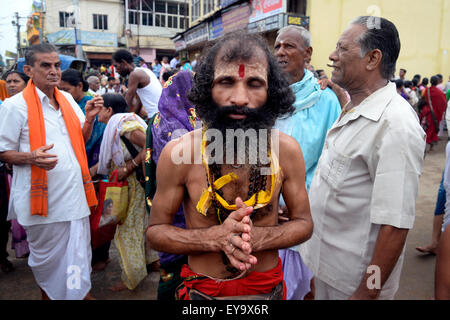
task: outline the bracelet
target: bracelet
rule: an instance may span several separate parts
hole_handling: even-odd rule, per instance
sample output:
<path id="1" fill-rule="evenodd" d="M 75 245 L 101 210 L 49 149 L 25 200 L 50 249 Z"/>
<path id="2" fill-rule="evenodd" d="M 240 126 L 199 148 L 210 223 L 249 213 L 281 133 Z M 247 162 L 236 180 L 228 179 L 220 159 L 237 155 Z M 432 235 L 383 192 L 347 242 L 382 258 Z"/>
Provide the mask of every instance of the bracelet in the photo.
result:
<path id="1" fill-rule="evenodd" d="M 134 160 L 134 159 L 131 160 L 132 162 L 135 166 L 136 167 L 138 167 L 138 165 Z"/>

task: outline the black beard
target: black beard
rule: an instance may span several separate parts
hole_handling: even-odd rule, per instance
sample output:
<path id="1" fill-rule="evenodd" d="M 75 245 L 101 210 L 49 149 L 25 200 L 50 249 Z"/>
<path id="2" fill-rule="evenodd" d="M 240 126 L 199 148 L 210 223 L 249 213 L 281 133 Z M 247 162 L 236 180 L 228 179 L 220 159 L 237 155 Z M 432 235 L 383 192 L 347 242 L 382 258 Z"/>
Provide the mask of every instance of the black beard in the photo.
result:
<path id="1" fill-rule="evenodd" d="M 269 139 L 271 130 L 275 123 L 277 116 L 271 111 L 269 106 L 266 104 L 257 109 L 253 109 L 245 107 L 238 107 L 234 105 L 220 107 L 213 103 L 213 107 L 209 109 L 207 113 L 202 119 L 208 129 L 215 129 L 222 133 L 224 150 L 234 150 L 236 157 L 236 149 L 238 146 L 236 136 L 228 142 L 227 130 L 235 131 L 241 129 L 244 133 L 250 130 L 255 131 L 257 140 L 252 142 L 245 138 L 245 164 L 257 164 L 249 160 L 250 155 L 254 155 L 258 159 L 259 155 L 262 150 L 259 150 L 260 144 L 260 139 Z M 246 118 L 238 120 L 229 117 L 230 114 L 245 115 Z M 261 130 L 267 130 L 266 135 L 261 135 Z M 267 148 L 263 154 L 267 156 Z M 223 158 L 223 163 L 225 163 L 225 158 Z M 267 142 L 266 147 L 270 143 Z"/>
<path id="2" fill-rule="evenodd" d="M 274 125 L 277 118 L 270 110 L 270 107 L 266 104 L 256 109 L 245 107 L 239 107 L 235 105 L 219 107 L 216 103 L 213 102 L 213 106 L 207 112 L 202 119 L 209 129 L 216 129 L 222 132 L 225 137 L 226 129 L 234 129 L 232 130 L 241 129 L 245 130 L 252 129 L 256 130 L 263 129 L 271 129 Z M 228 116 L 231 114 L 246 115 L 246 119 L 233 119 Z"/>

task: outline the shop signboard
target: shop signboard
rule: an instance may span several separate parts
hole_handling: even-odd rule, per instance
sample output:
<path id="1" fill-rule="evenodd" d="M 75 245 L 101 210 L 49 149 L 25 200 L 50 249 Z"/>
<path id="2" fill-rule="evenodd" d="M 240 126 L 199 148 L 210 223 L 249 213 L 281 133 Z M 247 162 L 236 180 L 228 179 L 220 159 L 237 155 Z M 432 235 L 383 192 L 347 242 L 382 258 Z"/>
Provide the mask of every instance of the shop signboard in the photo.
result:
<path id="1" fill-rule="evenodd" d="M 185 43 L 184 39 L 179 39 L 181 40 L 178 40 L 174 42 L 175 48 L 176 51 L 180 51 L 185 49 L 186 47 L 186 41 Z"/>
<path id="2" fill-rule="evenodd" d="M 184 37 L 185 39 L 186 45 L 190 45 L 207 40 L 208 40 L 207 24 L 201 24 L 201 25 L 185 33 Z"/>
<path id="3" fill-rule="evenodd" d="M 209 39 L 212 40 L 216 39 L 222 36 L 223 34 L 223 27 L 222 18 L 221 16 L 217 18 L 212 20 L 210 23 L 209 34 Z"/>
<path id="4" fill-rule="evenodd" d="M 277 14 L 282 13 L 283 7 L 283 0 L 252 0 L 250 9 L 251 11 L 249 21 L 250 23 L 265 19 L 269 17 Z"/>
<path id="5" fill-rule="evenodd" d="M 82 31 L 81 32 L 81 42 L 79 39 L 77 44 L 89 45 L 96 46 L 104 46 L 117 47 L 117 35 L 113 33 L 83 31 Z M 70 30 L 61 30 L 57 32 L 47 35 L 48 42 L 55 45 L 72 45 L 76 44 L 75 35 L 74 29 Z"/>
<path id="6" fill-rule="evenodd" d="M 242 29 L 246 29 L 249 22 L 249 16 L 250 12 L 248 4 L 239 7 L 224 13 L 222 16 L 223 32 L 225 34 L 234 31 Z"/>
<path id="7" fill-rule="evenodd" d="M 307 29 L 309 29 L 309 17 L 303 16 L 292 15 L 288 15 L 287 18 L 287 25 L 294 25 L 303 27 Z"/>

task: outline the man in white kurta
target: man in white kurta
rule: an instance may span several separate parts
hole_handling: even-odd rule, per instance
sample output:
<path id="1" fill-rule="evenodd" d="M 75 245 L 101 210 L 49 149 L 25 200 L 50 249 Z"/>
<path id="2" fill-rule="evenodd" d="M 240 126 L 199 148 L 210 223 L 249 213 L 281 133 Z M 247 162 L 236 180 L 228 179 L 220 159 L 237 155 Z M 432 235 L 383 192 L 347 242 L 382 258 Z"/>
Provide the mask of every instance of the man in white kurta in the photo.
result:
<path id="1" fill-rule="evenodd" d="M 315 275 L 316 299 L 393 299 L 398 288 L 404 255 L 404 245 L 408 231 L 414 226 L 415 204 L 425 147 L 425 134 L 420 125 L 416 114 L 407 101 L 397 94 L 395 84 L 388 82 L 379 68 L 382 50 L 372 49 L 364 56 L 365 50 L 360 50 L 357 40 L 368 30 L 361 21 L 351 25 L 341 37 L 336 50 L 330 56 L 336 69 L 333 73 L 333 81 L 343 85 L 350 93 L 353 102 L 349 109 L 345 109 L 328 133 L 323 151 L 312 182 L 309 195 L 314 227 L 313 236 L 299 248 L 305 262 Z M 382 21 L 387 25 L 385 29 L 395 29 L 392 24 Z"/>
<path id="2" fill-rule="evenodd" d="M 31 165 L 21 160 L 13 161 L 13 178 L 10 196 L 8 220 L 15 219 L 26 229 L 30 248 L 29 265 L 39 286 L 50 299 L 84 299 L 90 290 L 91 255 L 89 218 L 90 210 L 87 203 L 80 166 L 73 149 L 61 110 L 50 104 L 49 97 L 39 89 L 39 79 L 36 80 L 36 90 L 42 106 L 45 129 L 46 146 L 54 145 L 48 152 L 57 156 L 56 166 L 47 172 L 48 201 L 48 216 L 30 215 L 30 193 Z M 27 106 L 22 92 L 4 101 L 0 113 L 0 154 L 2 158 L 13 150 L 17 159 L 26 158 L 33 150 L 30 149 Z M 82 111 L 69 93 L 62 92 L 70 104 L 83 127 L 86 119 Z M 53 82 L 58 78 L 59 71 L 49 72 Z M 55 51 L 53 59 L 59 60 Z"/>

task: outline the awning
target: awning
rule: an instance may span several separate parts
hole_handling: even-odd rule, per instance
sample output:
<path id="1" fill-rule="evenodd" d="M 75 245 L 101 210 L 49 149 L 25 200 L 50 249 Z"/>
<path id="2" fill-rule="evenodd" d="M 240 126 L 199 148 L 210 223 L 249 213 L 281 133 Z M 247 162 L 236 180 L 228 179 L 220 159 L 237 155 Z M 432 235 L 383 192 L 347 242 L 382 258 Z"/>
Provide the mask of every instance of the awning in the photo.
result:
<path id="1" fill-rule="evenodd" d="M 140 36 L 139 39 L 139 47 L 142 48 L 164 49 L 167 50 L 175 50 L 175 46 L 171 39 L 170 38 L 166 38 L 153 36 Z M 137 45 L 136 37 L 132 37 L 134 38 L 128 40 L 128 47 L 136 47 Z"/>
<path id="2" fill-rule="evenodd" d="M 120 48 L 115 47 L 103 46 L 96 46 L 82 45 L 82 48 L 84 52 L 95 53 L 109 53 L 111 54 L 118 50 Z"/>

